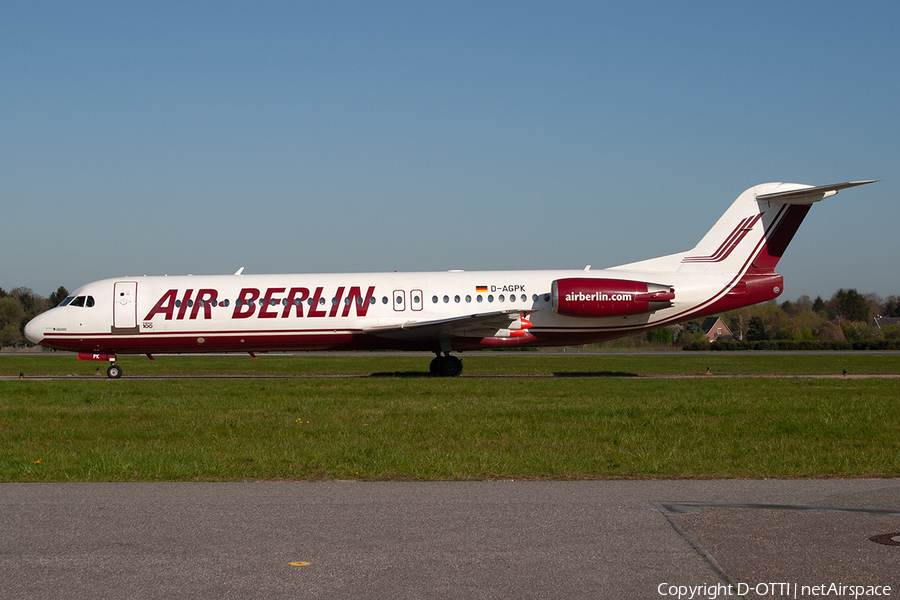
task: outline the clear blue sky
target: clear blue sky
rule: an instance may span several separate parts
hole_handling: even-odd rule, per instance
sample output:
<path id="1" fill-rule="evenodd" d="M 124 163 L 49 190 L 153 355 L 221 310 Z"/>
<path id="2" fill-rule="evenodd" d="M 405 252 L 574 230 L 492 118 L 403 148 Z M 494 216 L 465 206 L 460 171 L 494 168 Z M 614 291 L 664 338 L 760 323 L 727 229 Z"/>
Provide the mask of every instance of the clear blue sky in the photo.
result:
<path id="1" fill-rule="evenodd" d="M 245 273 L 606 267 L 691 248 L 743 189 L 769 180 L 821 184 L 872 178 L 883 182 L 842 193 L 814 207 L 778 269 L 786 278 L 784 299 L 831 294 L 841 287 L 887 295 L 900 294 L 900 271 L 897 267 L 900 177 L 900 2 L 582 2 L 8 2 L 0 4 L 0 287 L 26 286 L 45 296 L 62 284 L 71 289 L 91 280 L 128 275 Z"/>

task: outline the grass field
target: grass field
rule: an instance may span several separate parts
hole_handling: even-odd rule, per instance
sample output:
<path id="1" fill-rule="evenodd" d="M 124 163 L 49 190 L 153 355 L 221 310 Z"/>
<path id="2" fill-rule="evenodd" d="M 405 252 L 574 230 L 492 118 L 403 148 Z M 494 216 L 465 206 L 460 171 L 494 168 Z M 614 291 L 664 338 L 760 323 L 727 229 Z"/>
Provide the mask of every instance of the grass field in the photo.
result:
<path id="1" fill-rule="evenodd" d="M 408 376 L 425 372 L 429 357 L 388 355 L 346 356 L 194 357 L 128 358 L 120 360 L 127 375 L 116 382 L 102 377 L 39 381 L 27 377 L 42 374 L 91 374 L 99 363 L 77 362 L 70 356 L 0 356 L 0 376 L 26 372 L 26 379 L 0 381 L 0 481 L 64 481 L 306 479 L 424 480 L 511 478 L 611 478 L 900 476 L 900 381 L 893 379 L 814 379 L 802 375 L 900 373 L 899 354 L 749 355 L 568 355 L 533 353 L 464 354 L 466 375 L 522 375 L 526 377 L 465 377 L 450 379 Z M 383 375 L 353 378 L 127 380 L 129 375 L 199 373 L 251 375 L 326 374 Z M 714 374 L 749 374 L 757 377 L 672 379 L 638 376 L 704 373 L 708 365 Z"/>

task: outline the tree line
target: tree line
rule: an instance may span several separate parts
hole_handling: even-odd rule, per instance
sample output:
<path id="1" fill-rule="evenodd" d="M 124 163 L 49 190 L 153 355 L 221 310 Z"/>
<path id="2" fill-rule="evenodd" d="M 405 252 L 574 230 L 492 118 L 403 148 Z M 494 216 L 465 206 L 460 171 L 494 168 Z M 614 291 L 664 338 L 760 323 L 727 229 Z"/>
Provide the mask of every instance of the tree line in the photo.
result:
<path id="1" fill-rule="evenodd" d="M 27 342 L 24 336 L 24 328 L 28 321 L 37 315 L 56 306 L 69 295 L 65 287 L 61 286 L 47 298 L 34 293 L 30 288 L 22 287 L 17 287 L 8 292 L 0 287 L 0 346 L 13 346 Z"/>
<path id="2" fill-rule="evenodd" d="M 854 289 L 840 289 L 826 301 L 820 296 L 813 299 L 805 295 L 794 301 L 770 302 L 728 311 L 719 315 L 732 332 L 732 336 L 723 336 L 710 344 L 698 320 L 649 332 L 645 337 L 649 343 L 676 344 L 690 350 L 710 349 L 717 350 L 760 349 L 900 349 L 900 325 L 877 325 L 875 317 L 900 317 L 900 296 L 893 295 L 883 299 L 876 294 L 863 294 Z"/>

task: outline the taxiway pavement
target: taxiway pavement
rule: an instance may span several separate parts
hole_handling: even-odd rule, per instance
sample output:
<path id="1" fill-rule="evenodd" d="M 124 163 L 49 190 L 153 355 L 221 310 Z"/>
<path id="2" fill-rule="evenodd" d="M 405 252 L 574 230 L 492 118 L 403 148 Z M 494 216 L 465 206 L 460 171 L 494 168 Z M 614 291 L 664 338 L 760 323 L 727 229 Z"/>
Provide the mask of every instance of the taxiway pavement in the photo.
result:
<path id="1" fill-rule="evenodd" d="M 721 599 L 728 584 L 748 586 L 746 597 L 836 597 L 811 594 L 813 586 L 829 584 L 892 587 L 888 595 L 859 597 L 900 598 L 900 540 L 900 492 L 900 480 L 804 480 L 493 482 L 320 482 L 0 484 L 0 599 L 63 598 L 284 598 L 519 599 L 676 598 L 681 586 Z"/>

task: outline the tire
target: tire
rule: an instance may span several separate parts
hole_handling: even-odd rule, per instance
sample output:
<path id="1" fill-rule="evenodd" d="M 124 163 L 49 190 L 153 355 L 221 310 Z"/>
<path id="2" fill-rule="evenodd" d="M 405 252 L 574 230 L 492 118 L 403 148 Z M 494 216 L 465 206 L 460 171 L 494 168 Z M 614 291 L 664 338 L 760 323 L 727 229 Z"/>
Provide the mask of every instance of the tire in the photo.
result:
<path id="1" fill-rule="evenodd" d="M 462 371 L 462 363 L 460 359 L 454 356 L 445 356 L 439 366 L 439 376 L 446 377 L 452 377 L 459 376 Z"/>
<path id="2" fill-rule="evenodd" d="M 120 378 L 122 374 L 122 369 L 117 365 L 113 364 L 108 367 L 107 372 L 107 377 L 115 379 Z"/>

